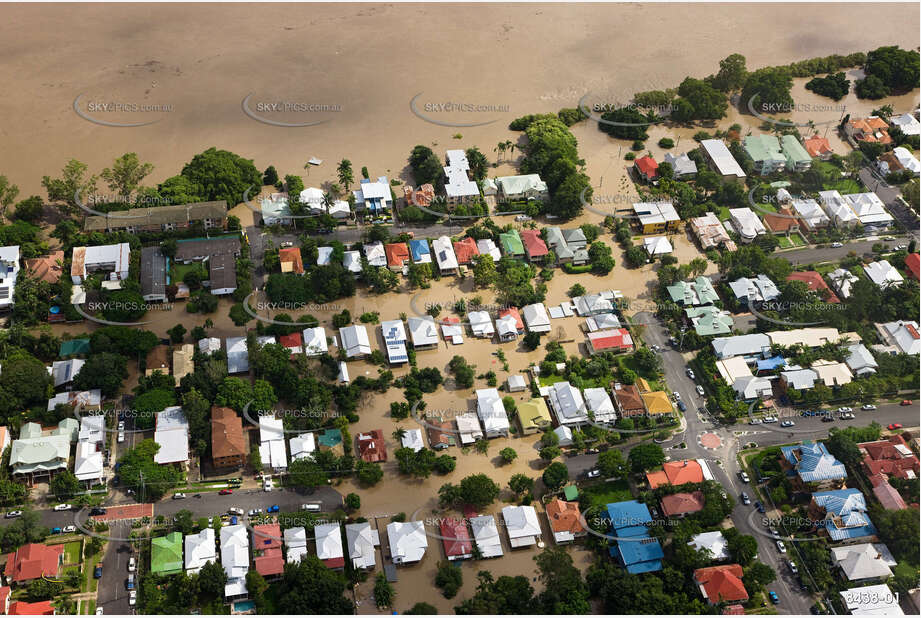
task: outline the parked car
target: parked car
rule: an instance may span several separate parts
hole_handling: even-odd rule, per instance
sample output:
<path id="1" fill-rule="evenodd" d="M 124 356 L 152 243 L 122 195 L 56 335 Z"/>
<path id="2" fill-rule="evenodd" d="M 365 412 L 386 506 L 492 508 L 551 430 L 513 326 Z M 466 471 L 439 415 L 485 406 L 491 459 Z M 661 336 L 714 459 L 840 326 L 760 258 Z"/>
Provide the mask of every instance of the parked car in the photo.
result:
<path id="1" fill-rule="evenodd" d="M 179 492 L 176 493 L 171 496 L 173 500 L 185 499 L 187 497 L 185 493 Z"/>
<path id="2" fill-rule="evenodd" d="M 695 388 L 698 395 L 702 397 L 705 395 L 705 391 L 701 385 L 697 385 Z"/>
<path id="3" fill-rule="evenodd" d="M 851 420 L 856 418 L 856 416 L 852 413 L 843 413 L 840 418 L 843 420 Z"/>
<path id="4" fill-rule="evenodd" d="M 52 528 L 51 529 L 51 534 L 61 534 L 62 532 L 62 528 L 60 527 L 54 527 Z"/>
<path id="5" fill-rule="evenodd" d="M 778 595 L 773 591 L 769 591 L 769 596 L 773 604 L 779 604 L 780 601 Z"/>
<path id="6" fill-rule="evenodd" d="M 95 613 L 95 615 L 104 615 L 104 608 L 102 607 L 97 607 Z"/>
<path id="7" fill-rule="evenodd" d="M 795 425 L 795 422 L 791 420 L 785 420 L 780 423 L 781 428 L 782 427 L 791 427 Z"/>
<path id="8" fill-rule="evenodd" d="M 777 539 L 776 544 L 776 545 L 778 549 L 781 553 L 787 553 L 787 549 L 785 545 L 782 541 L 778 540 Z"/>
<path id="9" fill-rule="evenodd" d="M 740 471 L 739 474 L 740 479 L 747 484 L 750 480 L 748 474 L 744 471 Z"/>
<path id="10" fill-rule="evenodd" d="M 907 399 L 900 401 L 900 406 L 908 406 L 912 405 L 912 400 L 908 399 Z"/>
<path id="11" fill-rule="evenodd" d="M 53 507 L 54 512 L 55 511 L 64 511 L 71 510 L 72 506 L 73 505 L 67 504 L 59 504 Z"/>
<path id="12" fill-rule="evenodd" d="M 878 406 L 871 404 L 866 404 L 862 406 L 861 405 L 861 410 L 867 411 L 876 410 Z"/>
<path id="13" fill-rule="evenodd" d="M 833 417 L 829 414 L 822 416 L 821 421 L 824 422 L 832 422 L 834 421 L 834 417 Z"/>
<path id="14" fill-rule="evenodd" d="M 744 505 L 750 505 L 751 503 L 750 499 L 747 493 L 745 492 L 741 492 L 740 497 L 743 504 Z"/>
<path id="15" fill-rule="evenodd" d="M 888 425 L 888 429 L 891 430 L 901 429 L 903 427 L 901 423 L 892 423 Z"/>
<path id="16" fill-rule="evenodd" d="M 762 419 L 764 423 L 773 423 L 778 422 L 778 418 L 774 416 L 766 416 Z"/>
<path id="17" fill-rule="evenodd" d="M 771 527 L 769 530 L 770 534 L 774 537 L 778 537 L 780 536 L 776 528 Z"/>
<path id="18" fill-rule="evenodd" d="M 125 440 L 125 432 L 123 431 L 119 431 L 117 435 L 117 442 L 122 444 Z"/>
<path id="19" fill-rule="evenodd" d="M 231 507 L 227 510 L 229 514 L 234 515 L 243 516 L 244 512 L 242 508 L 236 507 Z"/>
<path id="20" fill-rule="evenodd" d="M 5 518 L 9 519 L 13 518 L 17 518 L 21 516 L 23 511 L 15 510 L 6 513 Z"/>
<path id="21" fill-rule="evenodd" d="M 312 512 L 319 512 L 321 509 L 321 504 L 317 503 L 308 503 L 301 505 L 301 510 Z"/>
<path id="22" fill-rule="evenodd" d="M 67 525 L 62 528 L 62 532 L 66 534 L 68 533 L 72 533 L 76 532 L 77 529 L 75 525 Z"/>
<path id="23" fill-rule="evenodd" d="M 839 248 L 843 247 L 843 243 L 839 242 L 835 242 L 831 244 L 832 249 L 833 248 Z"/>
<path id="24" fill-rule="evenodd" d="M 281 243 L 280 247 L 282 248 L 286 248 L 293 247 L 294 243 L 291 241 L 285 241 Z"/>
<path id="25" fill-rule="evenodd" d="M 762 419 L 758 418 L 751 418 L 749 422 L 750 425 L 758 425 L 763 423 Z"/>
<path id="26" fill-rule="evenodd" d="M 229 495 L 233 493 L 233 490 L 231 489 L 223 489 L 219 491 L 219 495 Z"/>
<path id="27" fill-rule="evenodd" d="M 268 492 L 272 491 L 273 487 L 273 481 L 271 478 L 267 478 L 264 480 L 263 487 L 264 492 Z"/>
<path id="28" fill-rule="evenodd" d="M 796 565 L 792 560 L 788 560 L 787 565 L 793 575 L 797 575 L 799 573 Z"/>
<path id="29" fill-rule="evenodd" d="M 681 412 L 687 411 L 686 410 L 687 406 L 686 405 L 683 401 L 679 400 L 677 402 L 677 406 Z"/>
<path id="30" fill-rule="evenodd" d="M 129 559 L 127 567 L 129 573 L 133 573 L 136 569 L 136 559 L 133 555 Z"/>
<path id="31" fill-rule="evenodd" d="M 521 214 L 515 217 L 515 221 L 521 222 L 524 221 L 528 221 L 532 219 L 533 218 L 527 215 Z"/>
<path id="32" fill-rule="evenodd" d="M 267 513 L 277 513 L 280 511 L 280 507 L 277 505 L 273 505 L 267 508 Z"/>
<path id="33" fill-rule="evenodd" d="M 760 501 L 756 501 L 754 505 L 756 509 L 759 513 L 765 513 L 765 508 L 761 502 Z"/>
<path id="34" fill-rule="evenodd" d="M 262 514 L 262 509 L 257 508 L 249 510 L 247 516 L 253 518 L 254 517 L 258 515 Z"/>
<path id="35" fill-rule="evenodd" d="M 132 573 L 130 574 L 129 574 L 126 580 L 126 589 L 130 591 L 134 589 L 135 587 L 135 577 L 133 573 Z"/>
<path id="36" fill-rule="evenodd" d="M 586 474 L 587 479 L 588 478 L 597 478 L 601 475 L 600 469 L 592 469 L 594 470 L 589 470 Z"/>
<path id="37" fill-rule="evenodd" d="M 89 514 L 91 516 L 96 516 L 105 515 L 107 511 L 104 507 L 98 507 L 98 506 L 90 509 Z"/>
<path id="38" fill-rule="evenodd" d="M 681 401 L 681 396 L 679 392 L 675 391 L 674 393 L 673 391 L 673 397 L 676 402 L 679 401 Z"/>
<path id="39" fill-rule="evenodd" d="M 137 601 L 137 593 L 135 590 L 131 590 L 129 594 L 129 606 L 135 606 Z"/>
<path id="40" fill-rule="evenodd" d="M 693 380 L 694 378 L 695 380 L 695 374 L 692 368 L 687 368 L 686 371 L 687 376 Z"/>

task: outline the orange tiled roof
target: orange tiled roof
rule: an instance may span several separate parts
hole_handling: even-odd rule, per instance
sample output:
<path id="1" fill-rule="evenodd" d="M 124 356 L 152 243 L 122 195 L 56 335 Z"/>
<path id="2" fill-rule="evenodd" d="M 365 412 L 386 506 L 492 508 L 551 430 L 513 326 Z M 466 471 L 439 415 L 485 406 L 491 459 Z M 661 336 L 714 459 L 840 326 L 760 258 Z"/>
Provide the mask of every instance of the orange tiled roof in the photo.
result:
<path id="1" fill-rule="evenodd" d="M 581 521 L 581 517 L 578 503 L 574 502 L 567 502 L 556 498 L 546 505 L 546 512 L 553 532 L 570 532 L 574 534 L 580 534 L 586 530 Z"/>
<path id="2" fill-rule="evenodd" d="M 38 258 L 33 258 L 25 260 L 26 269 L 30 277 L 34 279 L 41 280 L 51 283 L 57 283 L 61 275 L 62 271 L 61 265 L 64 260 L 64 252 L 59 250 Z"/>
<path id="3" fill-rule="evenodd" d="M 457 258 L 458 264 L 466 264 L 471 262 L 473 257 L 479 255 L 479 251 L 477 247 L 476 242 L 472 237 L 466 237 L 453 243 L 453 247 Z"/>
<path id="4" fill-rule="evenodd" d="M 287 248 L 283 248 L 279 250 L 279 260 L 282 267 L 282 272 L 293 272 L 297 274 L 303 274 L 305 271 L 303 264 L 301 253 L 299 248 L 295 247 L 291 247 Z M 286 265 L 290 265 L 289 270 L 286 270 Z"/>
<path id="5" fill-rule="evenodd" d="M 817 157 L 832 152 L 829 141 L 825 138 L 823 138 L 816 134 L 804 141 L 804 146 L 810 156 Z"/>
<path id="6" fill-rule="evenodd" d="M 739 564 L 731 564 L 702 568 L 694 571 L 694 579 L 701 587 L 709 603 L 716 604 L 726 601 L 747 601 L 749 596 L 742 581 L 743 569 Z"/>
<path id="7" fill-rule="evenodd" d="M 671 485 L 676 486 L 688 483 L 700 483 L 704 481 L 702 468 L 698 462 L 694 460 L 685 460 L 665 463 L 662 471 L 648 474 L 647 479 L 650 483 L 650 488 L 656 488 L 662 485 Z M 652 484 L 654 476 L 656 483 Z"/>
<path id="8" fill-rule="evenodd" d="M 408 247 L 406 243 L 391 243 L 384 246 L 386 256 L 389 267 L 402 267 L 405 262 L 408 261 L 410 256 Z"/>
<path id="9" fill-rule="evenodd" d="M 663 512 L 666 516 L 677 516 L 701 511 L 704 506 L 704 497 L 702 491 L 696 491 L 689 493 L 682 492 L 664 496 L 661 500 Z"/>

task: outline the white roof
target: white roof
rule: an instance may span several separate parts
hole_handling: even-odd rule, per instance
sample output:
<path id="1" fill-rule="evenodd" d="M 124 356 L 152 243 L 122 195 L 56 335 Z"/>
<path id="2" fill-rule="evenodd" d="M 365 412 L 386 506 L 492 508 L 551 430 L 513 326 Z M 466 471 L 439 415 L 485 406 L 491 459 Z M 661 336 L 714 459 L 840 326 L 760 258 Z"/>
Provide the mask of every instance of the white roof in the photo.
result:
<path id="1" fill-rule="evenodd" d="M 344 557 L 342 537 L 339 522 L 316 525 L 314 529 L 316 539 L 317 557 L 323 560 L 327 560 L 340 558 Z"/>
<path id="2" fill-rule="evenodd" d="M 901 129 L 902 133 L 909 136 L 921 134 L 921 123 L 910 113 L 905 113 L 901 115 L 892 117 L 889 119 L 890 125 L 896 125 Z"/>
<path id="3" fill-rule="evenodd" d="M 903 147 L 900 146 L 893 149 L 893 153 L 903 167 L 911 171 L 912 173 L 917 174 L 921 171 L 921 163 L 917 158 L 912 155 L 910 151 Z"/>
<path id="4" fill-rule="evenodd" d="M 498 391 L 495 387 L 494 388 L 480 389 L 476 390 L 477 404 L 477 414 L 487 434 L 508 432 L 509 426 L 509 422 L 505 409 Z"/>
<path id="5" fill-rule="evenodd" d="M 457 415 L 455 419 L 462 444 L 469 444 L 483 437 L 482 429 L 479 422 L 478 417 L 475 413 L 470 412 L 465 414 Z"/>
<path id="6" fill-rule="evenodd" d="M 709 550 L 713 560 L 724 560 L 729 558 L 728 547 L 728 543 L 720 530 L 719 531 L 706 532 L 695 535 L 688 544 L 698 550 L 705 549 Z"/>
<path id="7" fill-rule="evenodd" d="M 446 270 L 458 268 L 458 263 L 451 239 L 447 236 L 442 236 L 432 241 L 432 246 L 434 251 L 437 264 L 441 270 Z"/>
<path id="8" fill-rule="evenodd" d="M 846 360 L 848 367 L 859 375 L 866 373 L 873 373 L 878 366 L 872 353 L 861 343 L 857 343 L 847 347 L 849 354 Z"/>
<path id="9" fill-rule="evenodd" d="M 418 562 L 424 555 L 428 544 L 423 521 L 410 521 L 408 522 L 392 522 L 386 527 L 391 553 L 394 563 L 403 563 Z"/>
<path id="10" fill-rule="evenodd" d="M 817 373 L 818 377 L 825 385 L 830 387 L 843 385 L 849 383 L 853 380 L 853 375 L 847 365 L 841 362 L 819 359 L 812 363 L 811 368 Z"/>
<path id="11" fill-rule="evenodd" d="M 855 222 L 859 219 L 854 212 L 838 191 L 831 190 L 829 191 L 819 191 L 821 205 L 831 219 L 838 223 L 846 223 Z"/>
<path id="12" fill-rule="evenodd" d="M 467 172 L 469 169 L 469 163 L 463 150 L 454 149 L 446 151 L 448 165 L 443 168 L 446 178 L 445 183 L 445 191 L 448 196 L 453 197 L 458 197 L 479 196 L 479 189 L 477 183 L 469 179 Z"/>
<path id="13" fill-rule="evenodd" d="M 697 173 L 697 167 L 695 162 L 689 157 L 687 153 L 682 154 L 677 157 L 671 153 L 666 153 L 664 156 L 664 161 L 672 165 L 675 177 L 687 174 L 693 174 Z"/>
<path id="14" fill-rule="evenodd" d="M 581 316 L 586 316 L 601 313 L 608 313 L 614 310 L 613 298 L 603 293 L 596 293 L 574 297 L 572 301 L 575 307 L 575 311 Z"/>
<path id="15" fill-rule="evenodd" d="M 273 344 L 277 344 L 277 340 L 275 336 L 271 335 L 264 335 L 262 336 L 257 336 L 256 340 L 257 346 L 260 349 L 267 345 Z"/>
<path id="16" fill-rule="evenodd" d="M 346 218 L 351 214 L 351 210 L 347 201 L 341 200 L 337 200 L 328 205 L 328 213 L 335 218 Z"/>
<path id="17" fill-rule="evenodd" d="M 101 389 L 95 389 L 87 391 L 67 391 L 55 394 L 53 398 L 49 399 L 47 409 L 48 411 L 52 411 L 57 405 L 61 404 L 74 406 L 79 405 L 83 407 L 93 407 L 101 405 Z"/>
<path id="18" fill-rule="evenodd" d="M 543 303 L 537 303 L 524 306 L 521 311 L 522 316 L 529 331 L 534 332 L 548 332 L 551 330 L 550 323 L 550 319 L 546 309 Z"/>
<path id="19" fill-rule="evenodd" d="M 541 529 L 536 511 L 533 506 L 507 506 L 502 508 L 502 514 L 508 536 L 513 547 L 535 544 L 541 535 Z"/>
<path id="20" fill-rule="evenodd" d="M 381 329 L 389 362 L 392 363 L 400 363 L 408 361 L 408 355 L 406 347 L 407 338 L 403 322 L 403 320 L 392 320 L 381 322 Z"/>
<path id="21" fill-rule="evenodd" d="M 356 250 L 345 251 L 343 255 L 343 265 L 349 272 L 356 273 L 360 273 L 362 269 L 361 262 L 361 256 L 360 252 Z"/>
<path id="22" fill-rule="evenodd" d="M 128 266 L 130 258 L 130 246 L 127 242 L 117 244 L 85 247 L 83 275 L 87 274 L 86 267 L 90 266 L 113 263 L 116 265 L 111 272 L 119 272 L 128 270 Z M 74 248 L 75 252 L 81 248 Z"/>
<path id="23" fill-rule="evenodd" d="M 843 268 L 839 268 L 827 274 L 832 283 L 832 286 L 841 298 L 847 299 L 851 294 L 851 290 L 852 284 L 857 282 L 859 278 L 849 271 Z"/>
<path id="24" fill-rule="evenodd" d="M 261 211 L 264 221 L 270 225 L 276 221 L 289 218 L 292 214 L 288 204 L 288 197 L 282 194 L 274 194 L 269 197 L 265 197 L 260 200 L 261 204 Z"/>
<path id="25" fill-rule="evenodd" d="M 385 250 L 383 243 L 380 241 L 377 241 L 363 246 L 365 256 L 370 266 L 386 266 L 387 262 Z"/>
<path id="26" fill-rule="evenodd" d="M 483 337 L 492 335 L 496 332 L 490 316 L 487 311 L 472 311 L 467 314 L 468 323 L 469 322 L 474 335 Z"/>
<path id="27" fill-rule="evenodd" d="M 438 336 L 435 321 L 431 316 L 423 316 L 421 317 L 408 317 L 407 322 L 411 339 L 414 346 L 438 345 Z"/>
<path id="28" fill-rule="evenodd" d="M 103 451 L 97 449 L 97 442 L 81 441 L 77 443 L 74 467 L 74 474 L 78 480 L 85 481 L 93 481 L 102 479 L 104 468 Z"/>
<path id="29" fill-rule="evenodd" d="M 885 209 L 883 202 L 875 193 L 869 192 L 857 194 L 850 194 L 843 196 L 848 203 L 859 218 L 861 223 L 865 225 L 871 224 L 888 224 L 894 219 Z"/>
<path id="30" fill-rule="evenodd" d="M 495 519 L 493 515 L 482 515 L 470 518 L 470 523 L 476 545 L 481 555 L 485 558 L 497 557 L 503 555 L 503 551 L 499 534 Z"/>
<path id="31" fill-rule="evenodd" d="M 588 410 L 591 411 L 595 422 L 605 423 L 616 421 L 616 410 L 610 397 L 605 389 L 599 387 L 597 388 L 586 388 L 583 392 Z"/>
<path id="32" fill-rule="evenodd" d="M 365 326 L 361 325 L 351 325 L 340 329 L 340 347 L 345 351 L 348 358 L 372 353 L 367 330 Z"/>
<path id="33" fill-rule="evenodd" d="M 214 337 L 207 337 L 198 341 L 198 345 L 199 349 L 202 353 L 207 355 L 221 350 L 221 339 Z"/>
<path id="34" fill-rule="evenodd" d="M 892 575 L 891 567 L 895 567 L 897 563 L 886 545 L 882 543 L 865 543 L 831 548 L 832 562 L 841 568 L 846 578 L 851 581 L 874 578 L 886 579 Z"/>
<path id="35" fill-rule="evenodd" d="M 828 216 L 814 199 L 794 199 L 792 203 L 793 209 L 810 229 L 828 224 L 830 220 Z"/>
<path id="36" fill-rule="evenodd" d="M 299 201 L 302 203 L 322 206 L 324 199 L 324 193 L 320 188 L 308 187 L 301 191 L 299 195 Z"/>
<path id="37" fill-rule="evenodd" d="M 346 524 L 345 529 L 349 557 L 352 561 L 353 567 L 358 569 L 373 568 L 376 562 L 375 541 L 375 532 L 372 528 L 370 522 Z"/>
<path id="38" fill-rule="evenodd" d="M 900 273 L 886 260 L 882 260 L 864 265 L 864 271 L 874 284 L 881 288 L 886 288 L 901 285 L 904 279 Z"/>
<path id="39" fill-rule="evenodd" d="M 730 386 L 734 384 L 737 379 L 752 376 L 751 371 L 744 357 L 740 356 L 736 356 L 716 361 L 716 366 L 721 377 Z"/>
<path id="40" fill-rule="evenodd" d="M 771 279 L 763 274 L 758 274 L 755 278 L 751 279 L 743 277 L 729 283 L 730 287 L 737 299 L 741 300 L 762 302 L 774 300 L 780 296 L 780 291 Z"/>
<path id="41" fill-rule="evenodd" d="M 305 353 L 309 356 L 318 356 L 328 351 L 327 339 L 325 329 L 320 326 L 307 328 L 302 331 Z"/>
<path id="42" fill-rule="evenodd" d="M 562 424 L 577 424 L 587 422 L 588 418 L 586 406 L 580 391 L 567 381 L 553 383 L 549 390 L 549 398 L 550 404 L 557 417 L 558 422 Z"/>
<path id="43" fill-rule="evenodd" d="M 595 332 L 600 330 L 617 329 L 622 327 L 618 317 L 613 313 L 604 313 L 586 318 L 586 327 L 589 332 Z"/>
<path id="44" fill-rule="evenodd" d="M 299 459 L 311 459 L 313 454 L 316 450 L 316 445 L 314 433 L 305 433 L 292 437 L 289 442 L 291 455 L 291 461 Z"/>
<path id="45" fill-rule="evenodd" d="M 671 202 L 663 201 L 659 202 L 642 202 L 633 204 L 633 208 L 642 225 L 664 224 L 668 222 L 681 220 L 676 210 Z"/>
<path id="46" fill-rule="evenodd" d="M 509 376 L 507 380 L 508 386 L 510 390 L 517 389 L 519 390 L 527 388 L 527 383 L 523 375 L 518 374 L 514 374 Z"/>
<path id="47" fill-rule="evenodd" d="M 243 373 L 249 371 L 249 363 L 246 337 L 230 337 L 226 339 L 228 374 Z"/>
<path id="48" fill-rule="evenodd" d="M 854 588 L 839 592 L 845 604 L 851 615 L 904 615 L 894 593 L 885 583 L 877 585 Z"/>
<path id="49" fill-rule="evenodd" d="M 798 389 L 809 389 L 813 388 L 815 382 L 818 378 L 818 374 L 813 369 L 795 369 L 787 371 L 781 371 L 780 375 L 791 388 Z"/>
<path id="50" fill-rule="evenodd" d="M 741 178 L 746 176 L 740 165 L 734 158 L 724 143 L 718 139 L 701 140 L 701 146 L 707 153 L 721 175 L 726 176 L 732 175 Z"/>
<path id="51" fill-rule="evenodd" d="M 921 340 L 918 335 L 919 331 L 919 327 L 918 322 L 912 321 L 897 321 L 879 325 L 888 336 L 889 340 L 893 341 L 900 351 L 906 354 L 913 355 L 918 355 L 921 350 Z"/>
<path id="52" fill-rule="evenodd" d="M 765 334 L 770 338 L 771 344 L 789 347 L 798 344 L 802 344 L 808 347 L 818 347 L 830 342 L 834 343 L 838 341 L 840 337 L 838 330 L 835 328 L 816 327 L 812 328 L 803 328 L 784 331 L 771 331 Z"/>
<path id="53" fill-rule="evenodd" d="M 752 238 L 758 235 L 767 234 L 767 229 L 756 214 L 748 207 L 741 207 L 729 209 L 729 213 L 734 226 L 741 236 L 745 238 Z"/>
<path id="54" fill-rule="evenodd" d="M 517 336 L 518 333 L 517 328 L 517 321 L 514 316 L 510 314 L 498 317 L 496 320 L 496 328 L 500 338 L 509 335 Z"/>
<path id="55" fill-rule="evenodd" d="M 106 418 L 102 415 L 96 416 L 81 416 L 78 440 L 82 442 L 101 442 L 105 440 L 105 432 Z"/>
<path id="56" fill-rule="evenodd" d="M 222 526 L 220 533 L 221 551 L 220 549 L 221 562 L 228 579 L 225 589 L 225 596 L 234 596 L 247 593 L 245 580 L 249 567 L 249 539 L 246 526 L 242 524 Z"/>
<path id="57" fill-rule="evenodd" d="M 452 344 L 463 344 L 463 339 L 464 329 L 460 323 L 442 323 L 441 328 L 443 337 L 447 340 L 451 340 Z"/>
<path id="58" fill-rule="evenodd" d="M 333 251 L 333 247 L 329 246 L 323 246 L 317 248 L 318 254 L 317 261 L 317 265 L 323 266 L 331 264 L 331 258 Z"/>
<path id="59" fill-rule="evenodd" d="M 207 527 L 196 534 L 188 534 L 184 536 L 185 558 L 185 568 L 188 573 L 197 573 L 207 562 L 216 562 L 217 558 L 216 551 L 216 547 L 215 532 L 213 528 Z"/>
<path id="60" fill-rule="evenodd" d="M 261 415 L 259 419 L 260 437 L 260 453 L 263 464 L 275 469 L 287 468 L 287 453 L 285 445 L 283 421 L 275 416 Z"/>
<path id="61" fill-rule="evenodd" d="M 304 527 L 294 527 L 283 530 L 283 538 L 286 551 L 286 561 L 290 563 L 296 563 L 301 561 L 304 556 L 308 555 L 306 531 Z"/>
<path id="62" fill-rule="evenodd" d="M 645 237 L 643 240 L 644 247 L 648 254 L 652 256 L 668 254 L 672 252 L 673 248 L 667 237 L 663 236 L 657 236 L 655 237 Z"/>
<path id="63" fill-rule="evenodd" d="M 479 239 L 476 244 L 480 255 L 490 255 L 497 264 L 501 258 L 501 252 L 495 243 L 492 239 Z"/>
<path id="64" fill-rule="evenodd" d="M 154 457 L 155 462 L 159 464 L 175 463 L 188 461 L 189 457 L 188 439 L 189 435 L 189 425 L 181 406 L 171 406 L 157 413 L 156 426 L 154 437 L 155 442 L 161 447 Z"/>
<path id="65" fill-rule="evenodd" d="M 62 361 L 55 361 L 48 370 L 53 379 L 55 387 L 71 382 L 78 373 L 86 361 L 82 359 L 70 359 Z"/>
<path id="66" fill-rule="evenodd" d="M 403 447 L 410 448 L 415 452 L 417 452 L 425 448 L 421 429 L 415 428 L 413 429 L 404 430 L 404 433 L 401 439 L 401 443 Z"/>

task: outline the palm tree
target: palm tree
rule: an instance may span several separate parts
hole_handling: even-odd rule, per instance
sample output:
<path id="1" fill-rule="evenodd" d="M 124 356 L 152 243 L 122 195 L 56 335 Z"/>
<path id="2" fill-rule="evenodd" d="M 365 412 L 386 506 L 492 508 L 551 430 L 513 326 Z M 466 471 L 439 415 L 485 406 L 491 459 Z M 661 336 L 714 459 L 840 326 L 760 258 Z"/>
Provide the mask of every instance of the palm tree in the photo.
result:
<path id="1" fill-rule="evenodd" d="M 397 441 L 402 442 L 402 440 L 406 434 L 406 430 L 401 428 L 399 428 L 392 433 L 392 437 Z"/>
<path id="2" fill-rule="evenodd" d="M 497 165 L 500 161 L 502 156 L 506 151 L 508 147 L 508 142 L 499 142 L 493 152 L 498 152 L 497 161 Z"/>
<path id="3" fill-rule="evenodd" d="M 354 180 L 353 172 L 351 162 L 347 159 L 343 159 L 339 164 L 337 168 L 338 179 L 340 184 L 344 186 L 346 191 L 348 191 L 350 185 Z"/>
<path id="4" fill-rule="evenodd" d="M 514 151 L 516 147 L 516 146 L 512 141 L 508 140 L 507 139 L 504 143 L 506 148 L 508 151 L 510 156 Z"/>

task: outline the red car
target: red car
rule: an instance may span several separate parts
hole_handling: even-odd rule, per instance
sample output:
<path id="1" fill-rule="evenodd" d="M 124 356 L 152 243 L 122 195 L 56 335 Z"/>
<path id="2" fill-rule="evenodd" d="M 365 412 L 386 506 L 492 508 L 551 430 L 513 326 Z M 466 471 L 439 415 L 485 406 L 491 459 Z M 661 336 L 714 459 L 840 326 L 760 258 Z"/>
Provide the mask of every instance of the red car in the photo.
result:
<path id="1" fill-rule="evenodd" d="M 900 404 L 902 406 L 907 406 L 912 405 L 912 400 L 908 399 L 904 400 L 902 400 Z"/>
<path id="2" fill-rule="evenodd" d="M 888 425 L 888 429 L 891 430 L 901 429 L 902 428 L 902 424 L 898 423 L 892 423 Z"/>
<path id="3" fill-rule="evenodd" d="M 229 495 L 233 493 L 233 490 L 231 489 L 223 489 L 219 491 L 219 495 Z"/>

